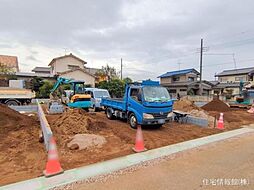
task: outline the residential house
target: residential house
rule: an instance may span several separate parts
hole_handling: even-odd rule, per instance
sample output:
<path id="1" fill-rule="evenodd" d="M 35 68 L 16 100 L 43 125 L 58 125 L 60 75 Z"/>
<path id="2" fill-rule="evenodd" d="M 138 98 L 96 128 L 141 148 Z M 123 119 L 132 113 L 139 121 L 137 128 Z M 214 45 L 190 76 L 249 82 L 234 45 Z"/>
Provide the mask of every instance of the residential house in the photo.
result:
<path id="1" fill-rule="evenodd" d="M 91 86 L 94 87 L 95 85 L 96 76 L 93 74 L 89 73 L 86 69 L 85 64 L 87 64 L 85 61 L 72 54 L 68 54 L 70 55 L 66 55 L 55 58 L 49 63 L 50 69 L 50 73 L 54 75 L 63 77 L 67 78 L 71 78 L 77 80 L 84 80 L 86 84 Z"/>
<path id="2" fill-rule="evenodd" d="M 231 70 L 225 70 L 215 75 L 217 78 L 218 76 L 218 84 L 213 87 L 215 95 L 216 94 L 222 94 L 227 92 L 228 91 L 232 91 L 232 95 L 238 95 L 240 92 L 240 82 L 242 81 L 244 84 L 245 87 L 246 85 L 250 86 L 254 85 L 253 80 L 254 71 L 254 67 L 250 67 L 248 68 L 233 69 Z"/>
<path id="3" fill-rule="evenodd" d="M 0 55 L 0 65 L 6 66 L 8 68 L 13 72 L 19 72 L 19 69 L 18 60 L 17 56 L 4 55 Z"/>
<path id="4" fill-rule="evenodd" d="M 218 77 L 218 81 L 222 83 L 235 83 L 235 82 L 239 83 L 241 81 L 245 82 L 252 81 L 253 81 L 254 67 L 250 67 L 248 68 L 244 68 L 228 70 L 224 70 L 224 71 L 217 74 L 214 76 Z"/>
<path id="5" fill-rule="evenodd" d="M 174 96 L 178 94 L 181 96 L 184 96 L 188 94 L 194 95 L 198 95 L 199 93 L 200 85 L 200 81 L 198 81 L 198 78 L 200 74 L 198 71 L 193 68 L 191 69 L 187 69 L 175 71 L 171 71 L 161 75 L 157 78 L 160 78 L 160 84 L 168 89 L 170 94 Z M 203 90 L 202 91 L 202 95 L 207 95 L 211 94 L 212 84 L 207 81 L 202 81 L 201 86 Z"/>

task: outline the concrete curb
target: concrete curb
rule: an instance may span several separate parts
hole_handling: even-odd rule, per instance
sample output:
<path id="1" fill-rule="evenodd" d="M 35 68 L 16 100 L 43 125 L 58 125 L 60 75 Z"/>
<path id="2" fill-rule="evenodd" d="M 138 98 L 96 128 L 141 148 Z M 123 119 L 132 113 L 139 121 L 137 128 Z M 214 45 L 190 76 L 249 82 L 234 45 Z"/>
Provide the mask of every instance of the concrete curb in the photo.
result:
<path id="1" fill-rule="evenodd" d="M 47 151 L 49 148 L 49 144 L 50 140 L 53 135 L 53 134 L 47 120 L 42 108 L 40 104 L 38 103 L 40 102 L 37 102 L 38 112 L 37 111 L 39 119 L 42 132 L 43 132 L 44 142 L 46 149 Z"/>
<path id="2" fill-rule="evenodd" d="M 112 172 L 141 163 L 145 161 L 152 160 L 161 157 L 170 155 L 175 153 L 194 148 L 211 143 L 219 141 L 247 133 L 254 132 L 254 129 L 248 128 L 242 128 L 240 129 L 234 130 L 205 137 L 188 141 L 155 149 L 150 150 L 145 152 L 133 154 L 118 158 L 86 166 L 66 171 L 63 174 L 49 178 L 41 177 L 12 184 L 1 187 L 0 186 L 0 190 L 38 190 L 51 189 L 51 188 L 71 183 L 77 181 L 82 180 L 96 176 L 106 174 Z"/>

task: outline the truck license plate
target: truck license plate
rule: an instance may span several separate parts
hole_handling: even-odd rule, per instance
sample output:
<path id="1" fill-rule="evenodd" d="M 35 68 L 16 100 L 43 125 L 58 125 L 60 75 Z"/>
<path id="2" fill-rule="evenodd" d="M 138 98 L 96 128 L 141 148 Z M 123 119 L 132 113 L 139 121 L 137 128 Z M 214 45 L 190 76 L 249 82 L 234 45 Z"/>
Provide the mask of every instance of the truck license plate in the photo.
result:
<path id="1" fill-rule="evenodd" d="M 159 118 L 158 123 L 161 124 L 165 123 L 165 120 L 164 119 L 160 119 Z"/>

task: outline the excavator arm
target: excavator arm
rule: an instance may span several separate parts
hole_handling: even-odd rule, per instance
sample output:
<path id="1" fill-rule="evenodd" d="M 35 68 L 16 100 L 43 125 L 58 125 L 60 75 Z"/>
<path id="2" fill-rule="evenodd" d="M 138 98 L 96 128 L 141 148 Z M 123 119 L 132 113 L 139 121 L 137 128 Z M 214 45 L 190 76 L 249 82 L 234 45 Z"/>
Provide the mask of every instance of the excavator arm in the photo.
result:
<path id="1" fill-rule="evenodd" d="M 56 91 L 59 87 L 60 85 L 65 84 L 70 84 L 72 81 L 72 79 L 68 79 L 59 77 L 57 80 L 57 81 L 54 85 L 52 89 L 49 91 L 52 93 Z"/>

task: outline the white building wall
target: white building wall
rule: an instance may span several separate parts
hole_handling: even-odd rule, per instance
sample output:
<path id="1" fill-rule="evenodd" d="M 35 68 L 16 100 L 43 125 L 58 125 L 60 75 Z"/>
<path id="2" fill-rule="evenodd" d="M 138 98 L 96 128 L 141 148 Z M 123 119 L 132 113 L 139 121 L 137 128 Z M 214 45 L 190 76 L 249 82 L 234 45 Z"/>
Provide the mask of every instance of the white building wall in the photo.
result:
<path id="1" fill-rule="evenodd" d="M 80 61 L 79 60 L 72 57 L 66 57 L 64 58 L 58 59 L 54 62 L 53 63 L 51 67 L 52 67 L 52 74 L 56 74 L 60 72 L 64 72 L 70 70 L 69 65 L 80 67 L 82 69 L 84 69 L 84 63 Z"/>
<path id="2" fill-rule="evenodd" d="M 78 70 L 64 74 L 60 75 L 62 77 L 70 79 L 79 80 L 84 80 L 86 85 L 87 84 L 88 84 L 92 86 L 93 87 L 95 87 L 95 77 L 92 76 L 79 70 Z"/>

